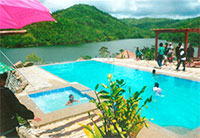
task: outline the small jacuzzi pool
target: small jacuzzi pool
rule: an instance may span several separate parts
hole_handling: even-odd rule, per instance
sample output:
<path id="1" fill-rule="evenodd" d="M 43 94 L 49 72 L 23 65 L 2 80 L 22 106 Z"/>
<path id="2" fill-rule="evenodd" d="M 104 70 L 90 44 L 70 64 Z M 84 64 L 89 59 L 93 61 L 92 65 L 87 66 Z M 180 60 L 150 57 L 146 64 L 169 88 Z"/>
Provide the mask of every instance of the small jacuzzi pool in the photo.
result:
<path id="1" fill-rule="evenodd" d="M 86 94 L 80 93 L 82 92 L 78 90 L 70 86 L 68 87 L 56 89 L 51 90 L 37 93 L 31 94 L 29 96 L 41 110 L 45 113 L 47 113 L 55 111 L 69 107 L 76 105 L 85 104 L 83 103 L 88 103 L 92 98 Z M 66 104 L 69 99 L 69 95 L 71 94 L 73 95 L 75 100 L 79 100 L 80 102 L 81 103 L 75 102 L 71 105 L 66 106 L 65 104 Z"/>

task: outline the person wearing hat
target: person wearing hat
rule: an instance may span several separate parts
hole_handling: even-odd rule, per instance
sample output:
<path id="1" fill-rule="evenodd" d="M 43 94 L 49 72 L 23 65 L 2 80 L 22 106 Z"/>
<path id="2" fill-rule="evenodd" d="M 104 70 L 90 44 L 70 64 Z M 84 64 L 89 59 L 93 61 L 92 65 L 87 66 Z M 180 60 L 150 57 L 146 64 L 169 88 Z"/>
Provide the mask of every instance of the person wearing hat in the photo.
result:
<path id="1" fill-rule="evenodd" d="M 176 70 L 178 70 L 180 66 L 181 62 L 183 65 L 183 71 L 185 71 L 185 65 L 186 57 L 184 47 L 182 44 L 180 48 L 180 53 L 178 61 L 178 64 Z"/>
<path id="2" fill-rule="evenodd" d="M 17 114 L 25 119 L 33 119 L 37 121 L 40 121 L 41 119 L 35 116 L 33 112 L 29 110 L 22 104 L 19 101 L 11 90 L 5 87 L 7 77 L 7 73 L 2 73 L 4 74 L 0 74 L 0 137 L 3 136 L 10 138 L 10 137 L 15 138 L 19 138 L 18 133 L 17 135 L 16 127 L 19 126 L 19 122 L 18 122 L 16 114 Z"/>

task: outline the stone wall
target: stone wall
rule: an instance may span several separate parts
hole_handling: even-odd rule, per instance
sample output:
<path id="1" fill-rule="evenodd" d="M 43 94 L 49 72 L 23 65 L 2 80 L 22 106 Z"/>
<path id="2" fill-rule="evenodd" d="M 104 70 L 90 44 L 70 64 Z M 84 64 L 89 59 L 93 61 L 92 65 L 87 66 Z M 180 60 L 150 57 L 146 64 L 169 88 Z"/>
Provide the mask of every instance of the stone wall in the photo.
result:
<path id="1" fill-rule="evenodd" d="M 7 81 L 6 86 L 7 87 L 12 91 L 15 93 L 20 93 L 25 89 L 28 84 L 28 83 L 24 78 L 18 71 L 12 71 L 8 73 L 8 77 Z"/>

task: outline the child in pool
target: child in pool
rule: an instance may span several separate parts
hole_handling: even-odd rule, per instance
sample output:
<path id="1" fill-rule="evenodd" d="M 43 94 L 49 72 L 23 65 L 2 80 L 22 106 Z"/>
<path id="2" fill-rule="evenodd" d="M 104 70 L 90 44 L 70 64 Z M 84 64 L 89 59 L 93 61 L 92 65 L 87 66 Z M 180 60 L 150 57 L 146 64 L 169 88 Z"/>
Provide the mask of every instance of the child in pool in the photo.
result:
<path id="1" fill-rule="evenodd" d="M 160 87 L 159 89 L 159 83 L 156 82 L 153 88 L 153 90 L 157 96 L 160 96 L 161 95 L 161 91 L 162 91 Z"/>
<path id="2" fill-rule="evenodd" d="M 74 97 L 71 93 L 69 96 L 69 99 L 65 105 L 68 106 L 66 105 L 70 105 L 74 102 L 76 102 L 80 103 L 80 101 L 76 100 L 74 100 Z"/>

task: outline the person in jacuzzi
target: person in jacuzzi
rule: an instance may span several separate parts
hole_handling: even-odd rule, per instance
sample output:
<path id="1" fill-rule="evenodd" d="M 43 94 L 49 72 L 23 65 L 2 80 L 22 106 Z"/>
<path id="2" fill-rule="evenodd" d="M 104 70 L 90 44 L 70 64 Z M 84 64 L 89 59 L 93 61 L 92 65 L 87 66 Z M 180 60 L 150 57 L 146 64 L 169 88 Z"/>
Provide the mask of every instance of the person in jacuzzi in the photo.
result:
<path id="1" fill-rule="evenodd" d="M 71 93 L 69 96 L 69 99 L 65 105 L 68 106 L 66 105 L 70 105 L 74 102 L 76 102 L 80 103 L 80 101 L 74 99 L 74 97 Z"/>
<path id="2" fill-rule="evenodd" d="M 162 91 L 160 87 L 159 89 L 159 83 L 156 82 L 153 88 L 153 90 L 157 96 L 160 96 L 161 95 L 161 91 Z"/>

